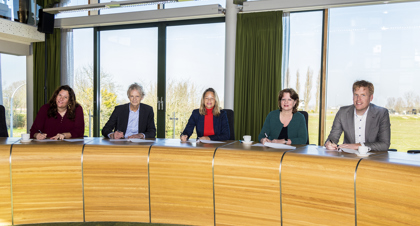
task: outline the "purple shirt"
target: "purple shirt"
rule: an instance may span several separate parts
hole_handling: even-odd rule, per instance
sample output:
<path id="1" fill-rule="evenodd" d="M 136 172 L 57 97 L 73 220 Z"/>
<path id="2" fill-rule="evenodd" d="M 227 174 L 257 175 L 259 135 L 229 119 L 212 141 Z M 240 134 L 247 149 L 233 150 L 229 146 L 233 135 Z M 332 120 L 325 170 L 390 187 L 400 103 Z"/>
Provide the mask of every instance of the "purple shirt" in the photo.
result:
<path id="1" fill-rule="evenodd" d="M 80 105 L 76 107 L 75 112 L 75 116 L 74 120 L 70 120 L 67 116 L 67 111 L 63 118 L 58 112 L 56 120 L 54 117 L 48 118 L 47 113 L 50 106 L 49 104 L 44 104 L 40 109 L 30 130 L 30 134 L 31 138 L 34 138 L 34 134 L 39 132 L 39 130 L 47 134 L 47 137 L 52 137 L 60 133 L 70 133 L 72 138 L 78 138 L 84 136 L 84 119 L 83 110 Z"/>

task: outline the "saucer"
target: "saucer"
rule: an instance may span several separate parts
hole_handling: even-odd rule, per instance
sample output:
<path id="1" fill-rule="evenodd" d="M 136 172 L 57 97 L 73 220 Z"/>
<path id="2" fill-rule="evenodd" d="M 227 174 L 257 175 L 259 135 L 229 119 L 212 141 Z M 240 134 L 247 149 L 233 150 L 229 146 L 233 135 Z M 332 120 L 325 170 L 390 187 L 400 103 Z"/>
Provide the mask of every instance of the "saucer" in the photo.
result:
<path id="1" fill-rule="evenodd" d="M 23 143 L 28 143 L 32 141 L 34 139 L 24 140 L 21 139 L 20 142 Z"/>
<path id="2" fill-rule="evenodd" d="M 242 141 L 243 144 L 248 145 L 252 144 L 253 142 L 254 141 L 245 142 L 247 141 Z"/>
<path id="3" fill-rule="evenodd" d="M 360 154 L 356 153 L 357 156 L 360 157 L 367 157 L 373 153 L 369 153 L 369 152 L 365 154 Z"/>

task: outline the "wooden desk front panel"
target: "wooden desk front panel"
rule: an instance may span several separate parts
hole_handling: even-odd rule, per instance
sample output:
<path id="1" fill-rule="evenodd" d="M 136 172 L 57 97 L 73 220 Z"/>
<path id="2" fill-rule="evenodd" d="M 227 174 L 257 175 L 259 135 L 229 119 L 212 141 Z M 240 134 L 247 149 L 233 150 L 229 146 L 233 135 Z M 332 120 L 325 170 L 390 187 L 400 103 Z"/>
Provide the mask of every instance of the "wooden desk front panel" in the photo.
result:
<path id="1" fill-rule="evenodd" d="M 148 174 L 147 161 L 149 149 L 150 145 L 129 145 L 125 146 L 117 145 L 86 145 L 84 149 L 84 160 L 83 164 L 84 184 L 85 210 L 85 221 L 105 221 L 128 222 L 149 222 Z"/>
<path id="2" fill-rule="evenodd" d="M 81 158 L 82 149 L 83 145 L 64 143 L 58 144 L 46 143 L 44 144 L 37 143 L 33 144 L 21 144 L 13 146 L 12 166 L 13 200 L 14 224 L 26 224 L 56 222 L 83 222 L 83 200 L 82 181 Z"/>
<path id="3" fill-rule="evenodd" d="M 280 206 L 280 190 L 279 169 L 281 158 L 284 152 L 270 152 L 258 151 L 232 150 L 219 148 L 216 153 L 214 163 L 214 178 L 215 200 L 216 224 L 219 225 L 281 225 Z"/>
<path id="4" fill-rule="evenodd" d="M 149 163 L 151 214 L 151 223 L 158 223 L 183 224 L 190 225 L 214 225 L 213 191 L 212 164 L 213 156 L 215 148 L 175 147 L 152 146 Z"/>
<path id="5" fill-rule="evenodd" d="M 388 163 L 390 162 L 378 162 L 365 159 L 361 161 L 357 170 L 356 185 L 357 221 L 357 225 L 420 225 L 420 167 L 407 165 Z"/>
<path id="6" fill-rule="evenodd" d="M 353 158 L 323 157 L 325 156 L 295 154 L 297 153 L 289 152 L 284 156 L 281 168 L 282 211 L 283 225 L 355 225 L 354 192 L 354 175 L 357 163 L 359 159 Z"/>
<path id="7" fill-rule="evenodd" d="M 10 151 L 11 145 L 0 145 L 0 225 L 12 225 L 11 205 L 10 174 L 10 168 L 9 161 Z"/>

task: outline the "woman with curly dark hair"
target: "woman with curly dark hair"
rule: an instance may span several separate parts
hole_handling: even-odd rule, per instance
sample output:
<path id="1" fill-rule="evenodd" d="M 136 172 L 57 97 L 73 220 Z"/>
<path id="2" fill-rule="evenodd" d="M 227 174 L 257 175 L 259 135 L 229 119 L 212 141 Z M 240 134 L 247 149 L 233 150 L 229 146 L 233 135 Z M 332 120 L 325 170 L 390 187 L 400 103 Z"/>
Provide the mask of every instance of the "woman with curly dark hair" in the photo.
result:
<path id="1" fill-rule="evenodd" d="M 306 126 L 306 122 L 304 117 L 301 113 L 297 111 L 299 103 L 299 97 L 295 90 L 289 88 L 280 91 L 278 97 L 278 105 L 279 109 L 271 112 L 267 116 L 262 129 L 259 135 L 259 141 L 264 144 L 264 143 L 269 142 L 287 144 L 306 144 L 308 137 Z"/>
<path id="2" fill-rule="evenodd" d="M 84 133 L 84 116 L 82 107 L 77 103 L 75 94 L 72 88 L 67 85 L 63 85 L 56 89 L 49 101 L 48 104 L 43 105 L 40 109 L 30 130 L 30 136 L 38 140 L 42 140 L 48 138 L 56 140 L 61 140 L 65 139 L 83 137 Z"/>

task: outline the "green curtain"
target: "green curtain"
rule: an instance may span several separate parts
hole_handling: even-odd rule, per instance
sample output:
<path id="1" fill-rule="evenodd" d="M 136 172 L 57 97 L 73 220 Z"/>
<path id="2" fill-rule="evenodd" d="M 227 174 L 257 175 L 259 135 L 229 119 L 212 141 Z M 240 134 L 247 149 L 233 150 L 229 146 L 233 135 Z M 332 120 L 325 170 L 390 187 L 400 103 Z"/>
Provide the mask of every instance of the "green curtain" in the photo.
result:
<path id="1" fill-rule="evenodd" d="M 242 135 L 251 135 L 254 142 L 258 140 L 258 135 L 262 128 L 265 119 L 269 112 L 278 108 L 278 101 L 277 96 L 281 86 L 282 43 L 282 11 L 276 11 L 272 12 L 238 14 L 237 23 L 235 69 L 234 111 L 236 140 L 242 139 Z"/>
<path id="2" fill-rule="evenodd" d="M 61 44 L 61 33 L 60 29 L 54 29 L 54 34 L 48 34 L 47 47 L 47 55 L 48 59 L 47 66 L 47 101 L 51 97 L 56 88 L 60 86 L 60 82 Z M 35 118 L 40 108 L 44 104 L 44 95 L 45 61 L 45 42 L 38 42 L 33 44 L 33 51 L 34 59 L 33 57 L 34 73 L 34 95 L 33 97 L 34 111 L 33 113 Z"/>

